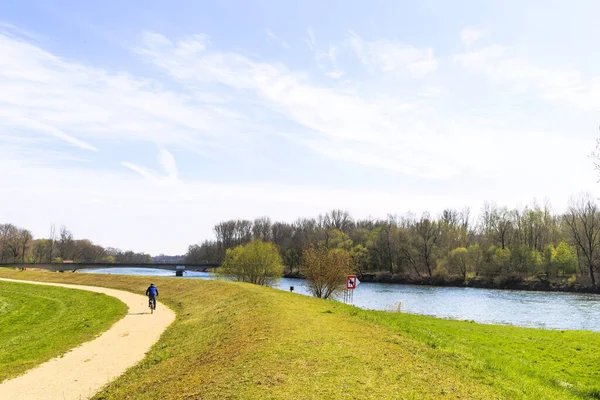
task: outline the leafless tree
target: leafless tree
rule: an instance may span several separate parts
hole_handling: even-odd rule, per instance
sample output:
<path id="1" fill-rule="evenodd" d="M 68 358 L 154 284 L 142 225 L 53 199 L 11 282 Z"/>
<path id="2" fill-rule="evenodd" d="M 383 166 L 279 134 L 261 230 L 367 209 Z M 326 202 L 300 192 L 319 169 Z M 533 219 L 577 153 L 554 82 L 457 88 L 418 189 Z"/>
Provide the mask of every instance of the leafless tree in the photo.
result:
<path id="1" fill-rule="evenodd" d="M 55 225 L 51 224 L 48 241 L 49 239 L 49 245 L 47 248 L 48 251 L 45 262 L 52 262 L 54 255 L 54 254 L 56 247 L 56 232 Z"/>
<path id="2" fill-rule="evenodd" d="M 17 239 L 20 250 L 21 261 L 24 263 L 29 248 L 33 239 L 33 237 L 30 231 L 25 229 L 21 229 L 18 233 Z"/>
<path id="3" fill-rule="evenodd" d="M 344 211 L 339 209 L 337 210 L 333 210 L 325 214 L 323 222 L 325 229 L 337 229 L 347 234 L 349 233 L 354 226 L 354 222 L 348 211 Z"/>
<path id="4" fill-rule="evenodd" d="M 583 260 L 587 268 L 591 282 L 593 287 L 596 287 L 595 275 L 594 275 L 600 259 L 600 210 L 590 195 L 583 195 L 576 199 L 572 200 L 564 217 L 566 223 L 569 227 L 572 234 L 573 243 L 577 246 L 580 256 Z"/>
<path id="5" fill-rule="evenodd" d="M 493 236 L 495 240 L 501 247 L 504 251 L 508 243 L 510 233 L 513 227 L 513 222 L 512 215 L 506 207 L 501 208 L 485 203 L 482 215 L 484 231 L 485 232 Z"/>
<path id="6" fill-rule="evenodd" d="M 435 267 L 435 259 L 436 243 L 439 237 L 439 231 L 437 222 L 431 219 L 427 213 L 424 213 L 419 221 L 415 224 L 414 229 L 415 237 L 414 235 L 413 245 L 416 249 L 421 261 L 425 267 L 428 274 L 431 278 L 433 270 Z"/>
<path id="7" fill-rule="evenodd" d="M 272 224 L 271 220 L 267 217 L 262 217 L 254 220 L 252 227 L 252 235 L 254 239 L 258 239 L 266 242 L 272 240 L 272 233 L 271 228 Z"/>
<path id="8" fill-rule="evenodd" d="M 62 226 L 59 233 L 59 238 L 56 244 L 58 257 L 64 260 L 73 260 L 73 243 L 74 241 L 72 232 L 68 230 L 65 226 Z"/>

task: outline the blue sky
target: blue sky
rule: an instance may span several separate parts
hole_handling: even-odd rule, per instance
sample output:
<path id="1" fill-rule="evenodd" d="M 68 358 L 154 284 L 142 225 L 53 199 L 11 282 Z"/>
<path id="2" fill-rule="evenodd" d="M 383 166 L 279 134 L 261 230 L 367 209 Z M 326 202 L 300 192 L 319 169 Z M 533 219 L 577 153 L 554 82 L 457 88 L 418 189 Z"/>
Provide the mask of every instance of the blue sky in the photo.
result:
<path id="1" fill-rule="evenodd" d="M 597 191 L 597 179 L 590 157 L 598 133 L 600 98 L 598 3 L 593 1 L 556 2 L 548 1 L 420 1 L 302 1 L 226 1 L 178 2 L 151 1 L 103 2 L 38 1 L 0 2 L 0 179 L 4 195 L 0 197 L 0 220 L 31 228 L 36 236 L 46 236 L 51 223 L 68 226 L 78 237 L 87 237 L 103 245 L 159 253 L 183 253 L 189 244 L 212 237 L 212 226 L 223 219 L 267 217 L 290 221 L 341 207 L 359 218 L 429 211 L 435 215 L 447 207 L 469 207 L 475 215 L 486 200 L 513 207 L 548 200 L 559 213 L 574 194 Z"/>

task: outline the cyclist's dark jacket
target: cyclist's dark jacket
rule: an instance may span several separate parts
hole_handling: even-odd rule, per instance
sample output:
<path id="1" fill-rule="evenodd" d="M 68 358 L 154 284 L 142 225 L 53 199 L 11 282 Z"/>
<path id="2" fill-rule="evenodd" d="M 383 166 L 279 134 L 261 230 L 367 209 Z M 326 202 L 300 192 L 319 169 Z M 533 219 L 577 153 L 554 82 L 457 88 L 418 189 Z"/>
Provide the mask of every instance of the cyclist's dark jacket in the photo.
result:
<path id="1" fill-rule="evenodd" d="M 151 286 L 147 288 L 146 295 L 150 297 L 154 297 L 158 296 L 158 291 L 156 287 L 155 286 Z"/>

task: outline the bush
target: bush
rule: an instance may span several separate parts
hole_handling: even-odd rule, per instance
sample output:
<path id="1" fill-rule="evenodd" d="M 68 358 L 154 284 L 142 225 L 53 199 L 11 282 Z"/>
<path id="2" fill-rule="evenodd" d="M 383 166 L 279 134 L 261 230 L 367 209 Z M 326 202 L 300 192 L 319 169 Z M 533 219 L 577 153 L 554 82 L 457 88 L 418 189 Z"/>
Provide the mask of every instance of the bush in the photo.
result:
<path id="1" fill-rule="evenodd" d="M 448 266 L 448 262 L 446 258 L 445 258 L 438 261 L 437 265 L 432 274 L 434 278 L 442 279 L 446 279 L 449 275 Z"/>
<path id="2" fill-rule="evenodd" d="M 228 249 L 226 253 L 225 258 L 221 266 L 218 270 L 218 274 L 239 281 L 262 285 L 271 285 L 273 281 L 282 277 L 284 268 L 277 248 L 273 243 L 254 240 L 244 246 L 239 246 L 233 249 Z"/>
<path id="3" fill-rule="evenodd" d="M 323 298 L 329 298 L 345 289 L 346 278 L 351 272 L 352 259 L 348 251 L 341 249 L 328 249 L 325 247 L 311 248 L 304 251 L 304 255 L 305 265 L 304 270 L 310 292 L 316 297 Z"/>
<path id="4" fill-rule="evenodd" d="M 453 275 L 457 275 L 461 277 L 465 281 L 467 280 L 467 276 L 473 269 L 470 261 L 469 254 L 467 249 L 463 247 L 458 247 L 450 252 L 448 259 L 448 268 L 452 273 Z"/>

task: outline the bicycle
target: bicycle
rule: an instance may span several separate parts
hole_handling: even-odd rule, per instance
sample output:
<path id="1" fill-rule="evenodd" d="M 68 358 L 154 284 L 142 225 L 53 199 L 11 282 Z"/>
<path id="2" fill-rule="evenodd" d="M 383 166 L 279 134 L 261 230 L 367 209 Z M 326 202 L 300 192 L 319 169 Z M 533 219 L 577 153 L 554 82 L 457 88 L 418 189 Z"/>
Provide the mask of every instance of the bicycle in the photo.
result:
<path id="1" fill-rule="evenodd" d="M 156 308 L 156 299 L 154 298 L 149 298 L 149 306 L 151 314 L 153 314 L 153 313 Z"/>

